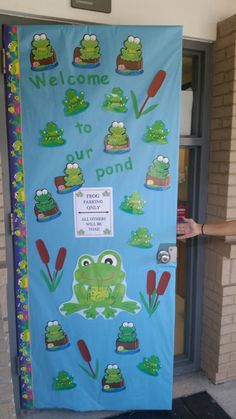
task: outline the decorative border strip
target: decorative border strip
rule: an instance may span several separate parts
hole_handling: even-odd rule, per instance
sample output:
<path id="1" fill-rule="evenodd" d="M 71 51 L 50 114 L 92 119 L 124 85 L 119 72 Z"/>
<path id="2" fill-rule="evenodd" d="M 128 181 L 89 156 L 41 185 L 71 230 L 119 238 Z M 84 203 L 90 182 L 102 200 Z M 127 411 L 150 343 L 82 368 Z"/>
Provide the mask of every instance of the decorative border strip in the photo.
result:
<path id="1" fill-rule="evenodd" d="M 23 155 L 23 149 L 21 125 L 20 83 L 20 66 L 18 52 L 18 39 L 17 26 L 4 26 L 4 36 L 6 67 L 6 92 L 7 114 L 8 145 L 10 164 L 11 202 L 13 217 L 15 278 L 16 297 L 17 330 L 21 392 L 21 406 L 24 410 L 33 408 L 32 373 L 30 346 L 29 315 L 28 304 L 28 281 L 27 258 L 26 228 L 25 223 L 25 193 L 24 186 Z"/>

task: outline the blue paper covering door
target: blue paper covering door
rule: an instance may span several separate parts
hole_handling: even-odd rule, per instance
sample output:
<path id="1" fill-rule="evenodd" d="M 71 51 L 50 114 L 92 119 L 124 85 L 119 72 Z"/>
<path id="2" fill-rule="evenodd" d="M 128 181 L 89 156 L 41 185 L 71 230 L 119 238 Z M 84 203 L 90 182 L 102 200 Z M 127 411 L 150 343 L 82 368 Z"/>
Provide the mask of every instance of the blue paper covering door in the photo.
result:
<path id="1" fill-rule="evenodd" d="M 79 25 L 78 26 L 14 26 L 5 28 L 5 43 L 8 73 L 7 78 L 9 148 L 11 157 L 12 200 L 15 228 L 15 252 L 19 354 L 20 358 L 22 406 L 26 408 L 66 408 L 81 411 L 143 409 L 171 409 L 172 403 L 175 298 L 177 178 L 178 168 L 179 104 L 182 48 L 180 27 Z"/>

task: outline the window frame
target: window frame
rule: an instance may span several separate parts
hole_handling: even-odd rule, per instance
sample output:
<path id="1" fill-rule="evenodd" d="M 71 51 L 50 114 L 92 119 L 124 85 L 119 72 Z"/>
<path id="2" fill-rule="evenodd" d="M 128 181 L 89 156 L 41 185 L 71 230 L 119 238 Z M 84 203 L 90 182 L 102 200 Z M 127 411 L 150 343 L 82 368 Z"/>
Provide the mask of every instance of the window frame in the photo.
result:
<path id="1" fill-rule="evenodd" d="M 197 70 L 193 77 L 197 88 L 194 92 L 194 98 L 192 114 L 192 131 L 190 136 L 180 136 L 180 148 L 184 148 L 189 150 L 188 187 L 189 217 L 199 221 L 203 222 L 205 218 L 207 204 L 208 152 L 208 144 L 210 117 L 211 80 L 212 68 L 212 43 L 187 40 L 183 40 L 183 55 L 192 56 L 196 61 Z M 178 375 L 199 370 L 201 363 L 201 347 L 202 325 L 203 309 L 204 261 L 205 254 L 204 243 L 204 239 L 200 236 L 186 241 L 186 265 L 185 282 L 186 286 L 184 336 L 184 353 L 180 355 L 176 355 L 174 361 L 174 374 Z"/>

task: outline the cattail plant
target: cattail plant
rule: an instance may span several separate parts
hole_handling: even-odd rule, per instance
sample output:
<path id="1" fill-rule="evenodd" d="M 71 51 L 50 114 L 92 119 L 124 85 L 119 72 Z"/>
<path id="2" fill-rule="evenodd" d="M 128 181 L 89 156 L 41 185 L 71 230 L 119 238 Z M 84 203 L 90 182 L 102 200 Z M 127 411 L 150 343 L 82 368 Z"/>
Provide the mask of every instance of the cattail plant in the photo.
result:
<path id="1" fill-rule="evenodd" d="M 150 112 L 154 110 L 157 106 L 157 104 L 153 104 L 150 106 L 145 110 L 144 109 L 149 99 L 154 97 L 157 93 L 162 85 L 166 77 L 166 72 L 163 70 L 159 70 L 154 77 L 151 83 L 148 88 L 147 93 L 147 95 L 139 111 L 139 108 L 137 98 L 135 93 L 132 89 L 131 92 L 131 97 L 136 119 L 138 119 L 143 115 L 145 115 Z"/>
<path id="2" fill-rule="evenodd" d="M 87 369 L 80 365 L 80 366 L 88 375 L 94 379 L 98 378 L 97 377 L 98 371 L 98 361 L 96 364 L 96 370 L 95 372 L 91 364 L 92 358 L 89 350 L 87 345 L 85 341 L 81 339 L 82 340 L 78 340 L 77 345 L 83 359 L 88 365 L 90 370 L 90 373 Z"/>
<path id="3" fill-rule="evenodd" d="M 154 310 L 156 306 L 158 301 L 159 296 L 164 295 L 164 294 L 166 290 L 171 276 L 169 272 L 165 271 L 166 272 L 163 272 L 159 281 L 156 291 L 156 297 L 154 303 L 153 308 Z"/>
<path id="4" fill-rule="evenodd" d="M 154 97 L 157 93 L 164 81 L 166 76 L 166 72 L 163 70 L 159 70 L 153 79 L 147 91 L 147 96 L 143 104 L 140 109 L 139 114 L 141 115 L 142 112 L 146 104 L 149 99 L 150 98 Z"/>
<path id="5" fill-rule="evenodd" d="M 56 259 L 55 266 L 55 270 L 52 275 L 49 266 L 50 258 L 49 253 L 45 244 L 42 239 L 40 239 L 36 241 L 36 245 L 39 255 L 47 270 L 48 276 L 46 274 L 42 269 L 40 272 L 41 274 L 48 287 L 51 292 L 55 291 L 59 284 L 62 278 L 63 273 L 62 271 L 58 278 L 57 276 L 59 271 L 61 271 L 63 267 L 65 260 L 67 252 L 65 248 L 64 247 L 60 248 Z"/>
<path id="6" fill-rule="evenodd" d="M 63 267 L 66 256 L 67 250 L 66 252 L 66 248 L 62 247 L 63 248 L 60 248 L 58 253 L 55 265 L 55 278 L 56 278 L 58 273 Z"/>
<path id="7" fill-rule="evenodd" d="M 156 272 L 152 270 L 149 270 L 147 274 L 147 278 L 146 287 L 147 294 L 149 298 L 149 308 L 151 307 L 151 303 L 153 292 L 155 291 L 156 285 Z"/>
<path id="8" fill-rule="evenodd" d="M 146 287 L 146 292 L 148 296 L 148 303 L 146 300 L 142 292 L 140 292 L 140 296 L 143 304 L 150 317 L 153 315 L 157 308 L 159 304 L 159 297 L 165 294 L 171 275 L 170 273 L 166 271 L 162 273 L 157 286 L 156 288 L 156 272 L 152 270 L 149 270 L 147 274 Z"/>
<path id="9" fill-rule="evenodd" d="M 51 282 L 53 282 L 53 279 L 48 265 L 50 261 L 50 259 L 48 251 L 44 242 L 42 242 L 44 241 L 39 239 L 39 240 L 36 241 L 36 246 L 39 254 L 42 261 L 45 265 Z"/>

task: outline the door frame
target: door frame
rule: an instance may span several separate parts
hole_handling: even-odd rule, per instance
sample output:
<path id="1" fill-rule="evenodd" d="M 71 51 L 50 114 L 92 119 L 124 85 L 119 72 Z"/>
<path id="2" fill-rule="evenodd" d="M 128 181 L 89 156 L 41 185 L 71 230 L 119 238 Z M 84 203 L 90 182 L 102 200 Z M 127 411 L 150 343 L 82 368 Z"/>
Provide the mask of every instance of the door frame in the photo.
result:
<path id="1" fill-rule="evenodd" d="M 194 82 L 197 86 L 194 99 L 192 113 L 192 133 L 188 136 L 180 136 L 180 147 L 189 150 L 188 196 L 189 200 L 189 217 L 204 222 L 207 207 L 208 177 L 208 155 L 209 153 L 208 144 L 210 121 L 211 81 L 212 69 L 212 57 L 213 43 L 207 42 L 183 40 L 183 53 L 193 57 L 197 64 L 197 70 L 193 76 Z M 174 374 L 178 375 L 195 371 L 200 369 L 201 363 L 201 345 L 202 329 L 203 307 L 203 295 L 205 263 L 205 253 L 204 238 L 200 236 L 187 240 L 185 257 L 186 263 L 186 270 L 185 274 L 186 284 L 185 315 L 185 329 L 184 354 L 175 357 L 174 370 Z"/>

